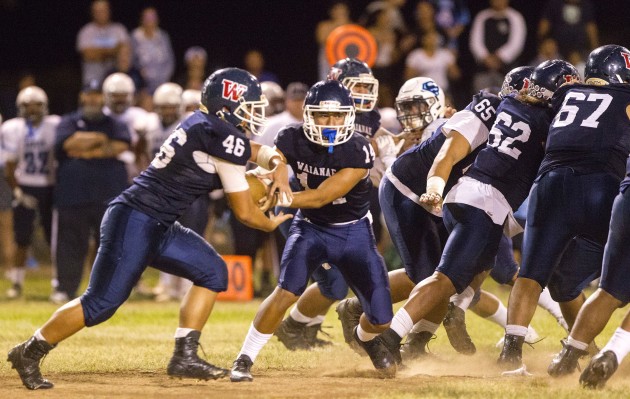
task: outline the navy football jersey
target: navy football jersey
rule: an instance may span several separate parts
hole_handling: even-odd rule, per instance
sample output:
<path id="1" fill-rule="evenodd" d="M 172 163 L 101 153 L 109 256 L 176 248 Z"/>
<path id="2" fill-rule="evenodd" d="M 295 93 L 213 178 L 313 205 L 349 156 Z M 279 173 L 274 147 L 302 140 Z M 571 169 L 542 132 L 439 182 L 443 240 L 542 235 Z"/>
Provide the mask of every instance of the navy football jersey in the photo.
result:
<path id="1" fill-rule="evenodd" d="M 220 158 L 238 165 L 245 165 L 251 156 L 251 149 L 249 141 L 246 136 L 232 125 L 223 121 L 216 116 L 203 113 L 197 110 L 176 129 L 163 144 L 160 150 L 147 169 L 134 179 L 134 184 L 111 203 L 124 203 L 159 220 L 168 225 L 172 224 L 197 198 L 213 190 L 222 188 L 222 184 L 216 170 L 213 160 L 209 156 Z"/>
<path id="2" fill-rule="evenodd" d="M 513 210 L 517 209 L 527 196 L 535 178 L 539 167 L 544 155 L 544 145 L 552 115 L 551 109 L 542 106 L 523 103 L 513 97 L 505 97 L 497 110 L 496 120 L 489 134 L 488 142 L 485 148 L 479 152 L 471 168 L 467 171 L 466 175 L 496 188 L 503 194 Z"/>
<path id="3" fill-rule="evenodd" d="M 426 192 L 426 180 L 429 171 L 446 138 L 441 128 L 446 123 L 446 119 L 438 119 L 425 129 L 435 129 L 430 138 L 420 144 L 409 149 L 398 157 L 391 166 L 391 171 L 398 180 L 419 196 Z M 485 125 L 486 129 L 490 130 L 496 117 L 496 111 L 501 101 L 496 95 L 485 92 L 481 92 L 473 96 L 472 102 L 468 104 L 464 111 L 471 112 Z M 443 194 L 446 194 L 463 174 L 466 169 L 470 166 L 483 146 L 479 146 L 453 167 Z"/>
<path id="4" fill-rule="evenodd" d="M 374 136 L 380 127 L 381 123 L 381 118 L 380 114 L 376 108 L 368 112 L 357 112 L 355 116 L 355 128 L 354 132 L 361 135 L 369 140 Z"/>
<path id="5" fill-rule="evenodd" d="M 358 134 L 353 134 L 349 141 L 333 147 L 332 153 L 328 153 L 328 148 L 316 144 L 308 140 L 301 125 L 289 125 L 279 132 L 276 138 L 276 147 L 283 153 L 294 172 L 297 179 L 300 183 L 302 191 L 306 189 L 316 189 L 325 180 L 340 170 L 346 168 L 366 168 L 366 177 L 358 183 L 344 196 L 318 209 L 301 209 L 302 214 L 312 222 L 323 224 L 343 223 L 359 219 L 366 215 L 370 206 L 370 193 L 372 186 L 368 171 L 373 166 L 374 158 L 374 152 L 367 139 Z"/>
<path id="6" fill-rule="evenodd" d="M 621 192 L 625 192 L 630 185 L 630 156 L 627 160 L 626 167 L 626 176 L 622 182 L 621 181 L 620 190 Z"/>
<path id="7" fill-rule="evenodd" d="M 562 87 L 556 92 L 552 100 L 553 108 L 556 114 L 550 127 L 545 156 L 538 174 L 543 174 L 556 167 L 568 166 L 579 173 L 608 172 L 622 179 L 624 175 L 626 158 L 630 152 L 630 122 L 626 110 L 630 103 L 630 89 L 629 85 L 614 84 L 602 86 L 576 84 Z"/>

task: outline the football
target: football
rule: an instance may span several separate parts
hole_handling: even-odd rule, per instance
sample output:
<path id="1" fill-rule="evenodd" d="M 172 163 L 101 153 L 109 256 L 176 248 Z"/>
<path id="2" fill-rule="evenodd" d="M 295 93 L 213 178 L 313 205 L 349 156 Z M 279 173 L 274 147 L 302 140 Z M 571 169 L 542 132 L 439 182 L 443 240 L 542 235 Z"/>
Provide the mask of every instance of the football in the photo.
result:
<path id="1" fill-rule="evenodd" d="M 255 204 L 258 204 L 258 201 L 267 195 L 267 188 L 269 188 L 252 173 L 246 173 L 246 179 L 248 183 L 251 196 Z"/>

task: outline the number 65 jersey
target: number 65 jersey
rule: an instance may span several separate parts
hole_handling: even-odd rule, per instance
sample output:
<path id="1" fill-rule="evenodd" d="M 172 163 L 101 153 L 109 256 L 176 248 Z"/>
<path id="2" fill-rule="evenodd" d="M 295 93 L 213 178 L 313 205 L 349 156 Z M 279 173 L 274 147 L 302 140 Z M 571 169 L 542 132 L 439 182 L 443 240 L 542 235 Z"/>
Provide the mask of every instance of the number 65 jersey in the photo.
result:
<path id="1" fill-rule="evenodd" d="M 251 156 L 251 149 L 249 141 L 244 134 L 230 124 L 213 115 L 208 115 L 196 110 L 192 115 L 183 121 L 164 142 L 149 167 L 134 179 L 134 184 L 111 203 L 124 203 L 168 225 L 173 224 L 200 195 L 207 195 L 211 190 L 223 188 L 228 192 L 243 191 L 249 189 L 244 177 L 245 165 Z M 226 163 L 228 168 L 243 168 L 234 172 L 243 174 L 242 182 L 222 181 L 217 171 L 220 166 L 224 170 Z"/>
<path id="2" fill-rule="evenodd" d="M 539 176 L 557 167 L 569 167 L 579 174 L 598 172 L 605 172 L 613 174 L 621 180 L 625 173 L 625 165 L 630 149 L 630 84 L 613 84 L 600 86 L 581 84 L 559 87 L 552 99 L 552 105 L 556 115 L 550 126 L 545 155 L 540 168 Z"/>

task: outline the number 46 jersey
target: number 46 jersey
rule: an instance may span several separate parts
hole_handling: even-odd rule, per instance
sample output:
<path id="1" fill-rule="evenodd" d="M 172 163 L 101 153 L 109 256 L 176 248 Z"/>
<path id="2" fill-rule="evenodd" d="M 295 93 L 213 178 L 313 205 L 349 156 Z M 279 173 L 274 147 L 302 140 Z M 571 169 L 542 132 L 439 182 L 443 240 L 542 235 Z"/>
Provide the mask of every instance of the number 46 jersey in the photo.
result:
<path id="1" fill-rule="evenodd" d="M 625 165 L 630 149 L 630 86 L 625 84 L 613 84 L 601 86 L 576 84 L 560 87 L 553 96 L 552 103 L 556 115 L 550 126 L 545 157 L 540 167 L 539 176 L 557 167 L 569 167 L 581 174 L 597 172 L 609 172 L 622 179 L 625 173 Z"/>
<path id="2" fill-rule="evenodd" d="M 217 164 L 225 161 L 244 167 L 251 155 L 251 149 L 249 141 L 244 134 L 230 124 L 213 115 L 208 115 L 196 110 L 192 115 L 183 121 L 171 134 L 162 145 L 149 167 L 134 180 L 134 184 L 112 202 L 126 204 L 161 221 L 167 225 L 171 224 L 199 197 L 215 189 L 224 188 L 217 172 Z M 245 182 L 244 191 L 248 188 Z"/>

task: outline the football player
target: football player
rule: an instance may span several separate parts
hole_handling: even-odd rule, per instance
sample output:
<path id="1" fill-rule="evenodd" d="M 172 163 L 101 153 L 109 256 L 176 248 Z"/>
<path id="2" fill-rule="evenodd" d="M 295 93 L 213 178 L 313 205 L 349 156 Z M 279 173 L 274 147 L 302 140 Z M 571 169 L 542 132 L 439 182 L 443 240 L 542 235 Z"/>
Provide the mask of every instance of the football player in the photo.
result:
<path id="1" fill-rule="evenodd" d="M 443 212 L 443 222 L 449 233 L 439 264 L 434 273 L 415 286 L 405 304 L 396 314 L 389 329 L 379 337 L 392 353 L 396 354 L 402 338 L 411 331 L 415 323 L 446 306 L 451 295 L 462 292 L 479 276 L 492 267 L 505 225 L 508 232 L 513 234 L 519 226 L 513 220 L 512 211 L 517 209 L 526 197 L 544 153 L 543 145 L 552 116 L 548 104 L 553 92 L 565 82 L 579 79 L 579 75 L 573 66 L 561 60 L 552 60 L 537 66 L 533 73 L 526 95 L 506 96 L 496 111 L 497 116 L 488 136 L 487 144 L 477 155 L 472 165 L 447 194 L 442 209 L 442 197 L 454 166 L 469 155 L 483 135 L 453 129 L 435 159 L 426 181 L 426 191 L 417 200 L 433 212 Z M 452 122 L 461 122 L 466 127 L 467 123 L 463 119 Z"/>
<path id="2" fill-rule="evenodd" d="M 14 266 L 8 272 L 12 285 L 7 292 L 7 297 L 13 299 L 21 296 L 25 275 L 28 251 L 32 238 L 37 214 L 45 235 L 46 242 L 50 245 L 53 195 L 55 175 L 54 145 L 55 141 L 55 130 L 60 121 L 60 117 L 56 115 L 48 115 L 48 99 L 45 91 L 36 86 L 29 86 L 19 92 L 16 101 L 19 117 L 5 121 L 0 130 L 0 141 L 3 145 L 6 179 L 14 194 L 13 214 L 14 234 L 17 249 L 13 260 Z"/>
<path id="3" fill-rule="evenodd" d="M 526 228 L 522 267 L 509 303 L 508 326 L 502 357 L 513 362 L 520 357 L 518 328 L 531 317 L 530 302 L 536 298 L 541 288 L 552 282 L 557 272 L 555 263 L 570 238 L 577 235 L 589 238 L 602 248 L 608 238 L 599 288 L 582 307 L 563 350 L 554 358 L 548 369 L 549 375 L 560 376 L 572 373 L 577 366 L 577 359 L 586 354 L 587 344 L 601 332 L 615 309 L 626 304 L 630 297 L 625 280 L 628 261 L 623 208 L 626 184 L 619 185 L 627 170 L 626 161 L 630 148 L 630 116 L 626 110 L 630 99 L 630 50 L 618 45 L 606 45 L 593 50 L 589 55 L 585 69 L 585 84 L 568 86 L 559 90 L 554 97 L 553 105 L 556 115 L 550 128 L 546 155 L 541 166 L 536 184 L 532 190 Z M 619 352 L 622 356 L 599 355 L 582 376 L 582 383 L 592 386 L 605 383 L 626 353 Z M 586 269 L 574 268 L 562 273 L 570 276 L 574 285 L 581 286 L 589 282 L 587 277 L 596 277 L 599 271 L 598 264 Z M 575 287 L 567 286 L 558 295 L 570 297 Z M 618 338 L 629 334 L 620 328 L 614 335 Z M 508 338 L 515 344 L 507 348 Z M 604 375 L 595 375 L 607 367 Z M 604 354 L 611 346 L 602 349 Z"/>
<path id="4" fill-rule="evenodd" d="M 288 202 L 293 198 L 288 186 L 287 166 L 273 149 L 250 142 L 243 131 L 248 130 L 257 134 L 264 123 L 264 108 L 266 103 L 258 82 L 254 76 L 239 68 L 225 68 L 217 71 L 208 77 L 203 86 L 201 107 L 185 120 L 166 140 L 148 168 L 135 180 L 133 185 L 111 202 L 101 225 L 101 243 L 92 270 L 89 286 L 83 295 L 60 308 L 31 338 L 10 350 L 9 360 L 28 389 L 49 389 L 54 385 L 41 375 L 39 361 L 57 344 L 84 328 L 96 325 L 109 319 L 126 299 L 148 264 L 160 270 L 191 280 L 194 284 L 182 302 L 178 327 L 175 333 L 175 349 L 167 368 L 167 373 L 172 376 L 200 379 L 216 379 L 226 375 L 226 370 L 208 363 L 197 356 L 200 334 L 212 310 L 217 293 L 227 289 L 227 271 L 225 263 L 218 254 L 202 237 L 180 225 L 176 220 L 198 197 L 207 195 L 210 190 L 222 187 L 236 215 L 246 224 L 269 232 L 291 216 L 283 215 L 267 218 L 252 200 L 245 177 L 245 164 L 249 160 L 273 171 L 269 174 L 273 181 L 271 194 L 277 187 Z"/>
<path id="5" fill-rule="evenodd" d="M 353 134 L 355 125 L 355 108 L 350 91 L 338 81 L 330 80 L 316 83 L 305 97 L 303 124 L 291 125 L 280 131 L 276 139 L 276 148 L 286 157 L 304 191 L 296 192 L 290 207 L 299 209 L 291 226 L 281 262 L 281 269 L 278 287 L 261 305 L 232 368 L 231 381 L 252 381 L 251 367 L 258 354 L 280 324 L 286 311 L 306 289 L 311 273 L 322 265 L 335 264 L 362 303 L 364 311 L 360 324 L 354 331 L 354 338 L 370 356 L 375 367 L 387 376 L 393 376 L 397 370 L 393 358 L 381 344 L 372 338 L 389 325 L 392 314 L 391 301 L 386 268 L 383 259 L 377 251 L 369 214 L 371 183 L 369 175 L 375 156 L 369 141 L 360 135 Z"/>

